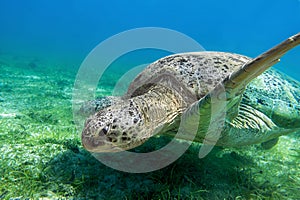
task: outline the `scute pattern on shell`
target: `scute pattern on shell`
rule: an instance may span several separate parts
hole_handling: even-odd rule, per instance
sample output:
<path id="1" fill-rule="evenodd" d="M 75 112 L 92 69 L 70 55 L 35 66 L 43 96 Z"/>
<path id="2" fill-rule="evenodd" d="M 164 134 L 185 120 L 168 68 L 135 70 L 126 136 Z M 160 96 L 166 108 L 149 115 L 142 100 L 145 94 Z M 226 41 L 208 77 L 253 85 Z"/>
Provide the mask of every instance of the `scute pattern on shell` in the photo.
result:
<path id="1" fill-rule="evenodd" d="M 189 93 L 187 98 L 185 99 L 188 103 L 191 96 L 197 97 L 194 101 L 200 99 L 210 91 L 222 80 L 231 73 L 236 70 L 251 59 L 248 57 L 236 54 L 220 52 L 196 52 L 194 53 L 189 53 L 169 56 L 159 60 L 149 65 L 130 85 L 127 94 L 128 98 L 132 97 L 132 94 L 141 86 L 148 83 L 153 83 L 155 82 L 166 74 L 175 77 L 177 81 L 186 88 Z M 175 89 L 173 85 L 166 83 L 165 86 Z M 141 91 L 140 94 L 148 91 Z M 180 93 L 182 91 L 176 91 Z"/>

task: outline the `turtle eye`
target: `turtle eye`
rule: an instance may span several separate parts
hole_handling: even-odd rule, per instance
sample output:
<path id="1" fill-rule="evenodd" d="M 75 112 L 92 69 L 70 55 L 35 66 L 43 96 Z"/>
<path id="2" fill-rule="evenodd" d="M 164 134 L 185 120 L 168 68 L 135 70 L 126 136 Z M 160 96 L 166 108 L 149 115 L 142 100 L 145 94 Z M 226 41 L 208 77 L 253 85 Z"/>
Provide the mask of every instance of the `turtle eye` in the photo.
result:
<path id="1" fill-rule="evenodd" d="M 102 130 L 102 131 L 104 134 L 105 135 L 106 135 L 109 129 L 108 125 L 107 127 L 106 125 Z"/>

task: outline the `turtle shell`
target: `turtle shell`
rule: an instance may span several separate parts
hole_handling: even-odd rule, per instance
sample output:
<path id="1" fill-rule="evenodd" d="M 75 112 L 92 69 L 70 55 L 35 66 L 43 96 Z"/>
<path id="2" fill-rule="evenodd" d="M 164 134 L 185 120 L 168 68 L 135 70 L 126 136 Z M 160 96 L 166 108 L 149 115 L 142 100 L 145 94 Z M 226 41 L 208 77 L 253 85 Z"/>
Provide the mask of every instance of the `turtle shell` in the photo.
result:
<path id="1" fill-rule="evenodd" d="M 125 98 L 131 98 L 146 93 L 151 86 L 155 84 L 159 84 L 172 89 L 179 93 L 187 103 L 192 103 L 200 99 L 216 87 L 217 84 L 221 82 L 230 74 L 238 69 L 251 59 L 245 56 L 231 53 L 202 51 L 204 52 L 195 52 L 172 55 L 162 58 L 151 64 L 138 75 L 131 83 L 125 96 Z"/>

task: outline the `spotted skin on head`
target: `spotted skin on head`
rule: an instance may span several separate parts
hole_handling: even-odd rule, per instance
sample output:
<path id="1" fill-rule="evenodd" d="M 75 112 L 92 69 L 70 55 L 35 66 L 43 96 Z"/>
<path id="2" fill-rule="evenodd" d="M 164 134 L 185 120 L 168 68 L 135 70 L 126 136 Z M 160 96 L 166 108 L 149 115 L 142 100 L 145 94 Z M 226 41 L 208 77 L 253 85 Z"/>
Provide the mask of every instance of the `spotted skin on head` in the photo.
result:
<path id="1" fill-rule="evenodd" d="M 91 151 L 109 152 L 126 150 L 138 146 L 151 137 L 151 135 L 157 133 L 164 128 L 166 122 L 171 122 L 181 111 L 180 109 L 187 106 L 181 99 L 178 94 L 170 89 L 160 85 L 153 85 L 144 96 L 136 96 L 136 97 L 122 101 L 122 103 L 117 103 L 98 112 L 93 115 L 86 120 L 85 127 L 82 134 L 82 142 L 85 148 Z"/>

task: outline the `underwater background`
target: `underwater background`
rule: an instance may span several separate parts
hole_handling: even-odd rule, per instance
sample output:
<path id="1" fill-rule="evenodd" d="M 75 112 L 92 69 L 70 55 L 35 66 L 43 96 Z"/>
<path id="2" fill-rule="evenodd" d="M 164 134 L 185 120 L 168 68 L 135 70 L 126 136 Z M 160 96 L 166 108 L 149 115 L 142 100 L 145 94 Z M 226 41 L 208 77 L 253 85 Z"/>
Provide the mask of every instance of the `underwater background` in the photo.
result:
<path id="1" fill-rule="evenodd" d="M 206 50 L 232 52 L 254 57 L 267 50 L 292 35 L 300 31 L 300 0 L 292 0 L 262 1 L 258 0 L 246 1 L 231 0 L 227 1 L 178 1 L 163 1 L 153 0 L 145 1 L 59 0 L 46 1 L 32 0 L 0 0 L 0 181 L 0 199 L 36 199 L 40 198 L 53 199 L 239 199 L 300 199 L 300 140 L 299 133 L 281 137 L 277 145 L 269 150 L 262 150 L 260 144 L 236 149 L 216 148 L 204 159 L 198 159 L 199 144 L 193 143 L 189 149 L 179 160 L 165 168 L 151 173 L 133 174 L 117 171 L 102 164 L 82 147 L 73 119 L 72 106 L 72 97 L 73 87 L 77 72 L 81 64 L 90 51 L 107 38 L 126 30 L 143 27 L 160 27 L 176 30 L 189 36 L 202 45 Z M 129 53 L 114 62 L 98 85 L 97 96 L 109 95 L 121 75 L 136 65 L 152 62 L 171 53 L 147 49 Z M 300 48 L 296 47 L 285 55 L 275 67 L 300 82 Z M 152 150 L 169 141 L 166 137 L 150 139 L 145 148 Z"/>

